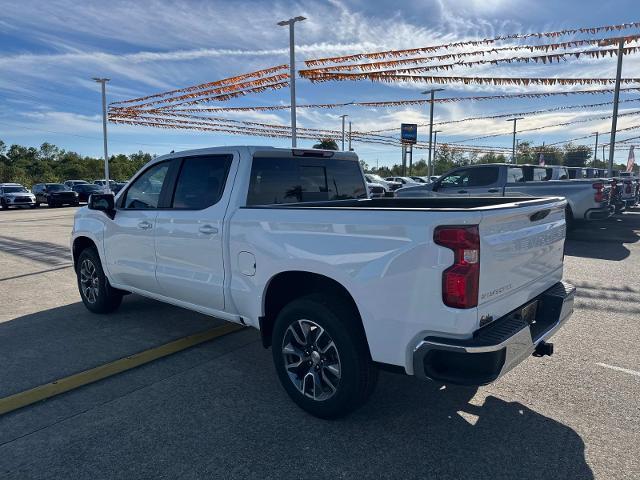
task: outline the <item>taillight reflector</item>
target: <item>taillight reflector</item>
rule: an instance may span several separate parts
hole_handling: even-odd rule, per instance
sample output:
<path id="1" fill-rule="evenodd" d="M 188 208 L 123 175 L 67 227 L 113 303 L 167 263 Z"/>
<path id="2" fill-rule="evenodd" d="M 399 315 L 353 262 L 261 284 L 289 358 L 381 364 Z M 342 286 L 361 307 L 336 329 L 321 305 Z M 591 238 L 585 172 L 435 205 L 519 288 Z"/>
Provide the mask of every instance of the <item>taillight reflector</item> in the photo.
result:
<path id="1" fill-rule="evenodd" d="M 604 199 L 603 190 L 604 186 L 603 183 L 595 183 L 591 186 L 596 190 L 594 197 L 595 202 L 599 203 L 603 201 Z"/>
<path id="2" fill-rule="evenodd" d="M 454 263 L 443 272 L 442 285 L 442 295 L 444 304 L 451 307 L 465 309 L 477 306 L 478 298 L 480 263 L 480 244 L 478 226 L 442 226 L 436 228 L 434 232 L 434 242 L 439 245 L 451 249 L 454 253 Z"/>

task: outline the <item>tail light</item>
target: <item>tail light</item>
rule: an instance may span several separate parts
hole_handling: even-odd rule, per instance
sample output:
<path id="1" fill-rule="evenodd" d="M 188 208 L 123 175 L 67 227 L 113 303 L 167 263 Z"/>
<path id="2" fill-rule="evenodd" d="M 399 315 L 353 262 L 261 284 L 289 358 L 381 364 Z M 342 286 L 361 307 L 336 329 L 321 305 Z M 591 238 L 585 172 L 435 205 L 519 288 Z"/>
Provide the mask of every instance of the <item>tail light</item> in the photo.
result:
<path id="1" fill-rule="evenodd" d="M 604 187 L 603 183 L 595 183 L 591 186 L 596 190 L 594 197 L 595 202 L 600 203 L 604 201 L 604 196 L 603 191 Z"/>
<path id="2" fill-rule="evenodd" d="M 477 306 L 478 298 L 480 263 L 480 244 L 478 226 L 442 226 L 436 228 L 434 234 L 434 242 L 438 245 L 451 249 L 454 254 L 454 264 L 443 272 L 442 287 L 443 303 L 449 307 L 467 309 Z"/>

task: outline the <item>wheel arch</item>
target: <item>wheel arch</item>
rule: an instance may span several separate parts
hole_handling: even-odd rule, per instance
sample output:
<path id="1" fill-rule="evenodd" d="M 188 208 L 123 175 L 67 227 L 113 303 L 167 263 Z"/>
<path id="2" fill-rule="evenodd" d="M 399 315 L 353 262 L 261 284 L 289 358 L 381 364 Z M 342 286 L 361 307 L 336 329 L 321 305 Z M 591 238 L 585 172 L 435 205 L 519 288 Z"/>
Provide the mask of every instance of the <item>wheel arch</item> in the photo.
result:
<path id="1" fill-rule="evenodd" d="M 81 252 L 87 248 L 91 248 L 92 247 L 97 249 L 97 245 L 94 240 L 87 236 L 81 235 L 73 239 L 72 250 L 72 254 L 74 270 L 78 271 L 77 270 L 77 263 Z"/>
<path id="2" fill-rule="evenodd" d="M 264 288 L 262 309 L 263 314 L 259 319 L 260 330 L 263 346 L 266 348 L 270 346 L 274 323 L 277 316 L 284 306 L 297 298 L 314 293 L 323 293 L 343 299 L 350 305 L 354 313 L 354 320 L 358 323 L 366 337 L 360 311 L 353 297 L 342 283 L 326 275 L 308 271 L 299 270 L 281 271 L 271 277 Z"/>

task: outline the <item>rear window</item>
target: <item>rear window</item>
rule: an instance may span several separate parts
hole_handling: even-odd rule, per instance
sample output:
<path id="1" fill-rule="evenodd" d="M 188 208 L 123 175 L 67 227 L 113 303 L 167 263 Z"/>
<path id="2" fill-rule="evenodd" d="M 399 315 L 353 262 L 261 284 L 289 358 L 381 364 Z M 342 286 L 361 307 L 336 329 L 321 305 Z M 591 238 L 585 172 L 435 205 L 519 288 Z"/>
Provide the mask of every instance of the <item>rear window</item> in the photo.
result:
<path id="1" fill-rule="evenodd" d="M 292 203 L 366 198 L 366 191 L 363 177 L 358 163 L 352 160 L 280 158 L 262 157 L 254 157 L 252 167 L 249 190 L 247 200 L 247 205 L 260 205 L 286 203 Z"/>

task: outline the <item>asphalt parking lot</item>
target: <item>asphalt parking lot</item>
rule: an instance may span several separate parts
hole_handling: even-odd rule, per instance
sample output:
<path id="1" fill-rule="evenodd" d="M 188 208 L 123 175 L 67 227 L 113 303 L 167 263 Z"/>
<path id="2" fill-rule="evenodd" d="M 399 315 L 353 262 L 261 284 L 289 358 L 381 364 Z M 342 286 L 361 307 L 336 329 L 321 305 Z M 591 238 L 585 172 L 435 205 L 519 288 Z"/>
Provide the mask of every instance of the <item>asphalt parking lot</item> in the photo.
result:
<path id="1" fill-rule="evenodd" d="M 341 421 L 323 421 L 307 415 L 291 403 L 276 378 L 269 351 L 262 348 L 256 331 L 245 329 L 0 417 L 0 479 L 63 478 L 406 478 L 605 479 L 640 478 L 640 210 L 592 225 L 581 225 L 571 233 L 566 247 L 565 278 L 579 287 L 576 311 L 567 326 L 554 337 L 556 354 L 542 359 L 532 358 L 494 384 L 479 388 L 445 387 L 390 373 L 382 373 L 376 392 L 365 407 Z M 79 302 L 68 246 L 74 208 L 0 211 L 0 398 L 222 324 L 217 320 L 130 294 L 119 311 L 110 316 L 93 316 Z"/>

